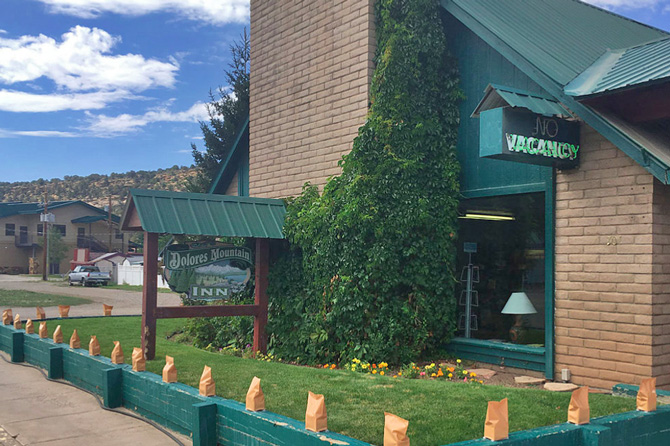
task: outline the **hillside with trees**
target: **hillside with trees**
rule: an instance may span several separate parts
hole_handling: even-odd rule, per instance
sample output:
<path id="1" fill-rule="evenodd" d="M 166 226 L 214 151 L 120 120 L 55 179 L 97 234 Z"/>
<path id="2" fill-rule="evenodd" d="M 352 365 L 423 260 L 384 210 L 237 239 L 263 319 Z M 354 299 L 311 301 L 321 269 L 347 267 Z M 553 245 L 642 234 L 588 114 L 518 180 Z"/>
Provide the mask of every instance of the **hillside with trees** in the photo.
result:
<path id="1" fill-rule="evenodd" d="M 86 176 L 66 176 L 62 179 L 57 178 L 48 180 L 42 179 L 26 182 L 0 182 L 0 202 L 22 201 L 27 202 L 39 202 L 43 201 L 45 189 L 47 191 L 49 201 L 68 200 L 80 200 L 101 208 L 106 206 L 111 195 L 113 212 L 118 215 L 122 213 L 129 189 L 134 188 L 179 191 L 185 191 L 189 182 L 197 176 L 197 168 L 176 165 L 170 168 L 151 171 L 131 171 L 124 173 L 112 173 L 108 175 L 94 174 Z"/>

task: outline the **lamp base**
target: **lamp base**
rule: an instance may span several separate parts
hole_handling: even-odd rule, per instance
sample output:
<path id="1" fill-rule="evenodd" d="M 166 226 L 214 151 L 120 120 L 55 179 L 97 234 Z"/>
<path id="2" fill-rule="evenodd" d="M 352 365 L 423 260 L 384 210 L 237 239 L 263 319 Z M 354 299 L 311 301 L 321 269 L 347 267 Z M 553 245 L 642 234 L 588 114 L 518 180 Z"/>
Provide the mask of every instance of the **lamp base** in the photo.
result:
<path id="1" fill-rule="evenodd" d="M 516 343 L 517 343 L 523 331 L 522 322 L 522 316 L 520 315 L 516 315 L 515 318 L 515 324 L 511 327 L 509 331 L 509 335 L 511 342 Z"/>

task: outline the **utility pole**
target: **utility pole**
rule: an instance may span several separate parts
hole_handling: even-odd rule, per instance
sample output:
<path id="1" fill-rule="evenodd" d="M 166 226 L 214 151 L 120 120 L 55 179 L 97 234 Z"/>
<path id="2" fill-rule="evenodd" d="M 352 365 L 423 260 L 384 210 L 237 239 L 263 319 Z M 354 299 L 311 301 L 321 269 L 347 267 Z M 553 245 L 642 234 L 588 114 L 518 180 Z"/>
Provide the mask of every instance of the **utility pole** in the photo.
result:
<path id="1" fill-rule="evenodd" d="M 108 204 L 108 221 L 109 237 L 108 252 L 112 252 L 112 201 L 112 197 L 110 194 Z"/>
<path id="2" fill-rule="evenodd" d="M 47 191 L 45 187 L 44 198 L 43 236 L 44 240 L 43 245 L 43 274 L 42 281 L 48 281 L 48 256 L 47 252 L 48 248 L 48 225 L 47 218 L 48 210 Z"/>

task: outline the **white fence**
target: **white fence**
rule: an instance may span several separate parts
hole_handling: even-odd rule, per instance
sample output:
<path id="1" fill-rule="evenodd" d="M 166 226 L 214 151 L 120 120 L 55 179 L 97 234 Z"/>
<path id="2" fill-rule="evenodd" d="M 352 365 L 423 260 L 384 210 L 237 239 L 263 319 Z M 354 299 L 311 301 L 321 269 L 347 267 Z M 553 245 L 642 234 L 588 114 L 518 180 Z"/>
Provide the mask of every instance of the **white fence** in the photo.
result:
<path id="1" fill-rule="evenodd" d="M 116 277 L 117 284 L 138 285 L 143 285 L 143 265 L 115 265 L 114 277 Z M 159 274 L 157 282 L 159 288 L 168 288 L 168 286 L 161 275 Z"/>

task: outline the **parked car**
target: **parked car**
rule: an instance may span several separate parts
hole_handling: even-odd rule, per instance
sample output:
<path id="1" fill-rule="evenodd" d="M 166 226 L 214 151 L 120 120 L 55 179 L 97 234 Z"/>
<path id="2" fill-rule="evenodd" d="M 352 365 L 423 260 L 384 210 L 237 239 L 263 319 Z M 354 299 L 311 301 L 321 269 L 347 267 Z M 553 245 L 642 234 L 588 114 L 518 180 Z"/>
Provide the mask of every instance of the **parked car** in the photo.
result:
<path id="1" fill-rule="evenodd" d="M 99 285 L 106 286 L 111 279 L 110 274 L 106 272 L 101 272 L 98 267 L 92 266 L 77 266 L 71 273 L 70 271 L 68 278 L 70 287 L 77 283 L 81 284 L 83 286 Z"/>

